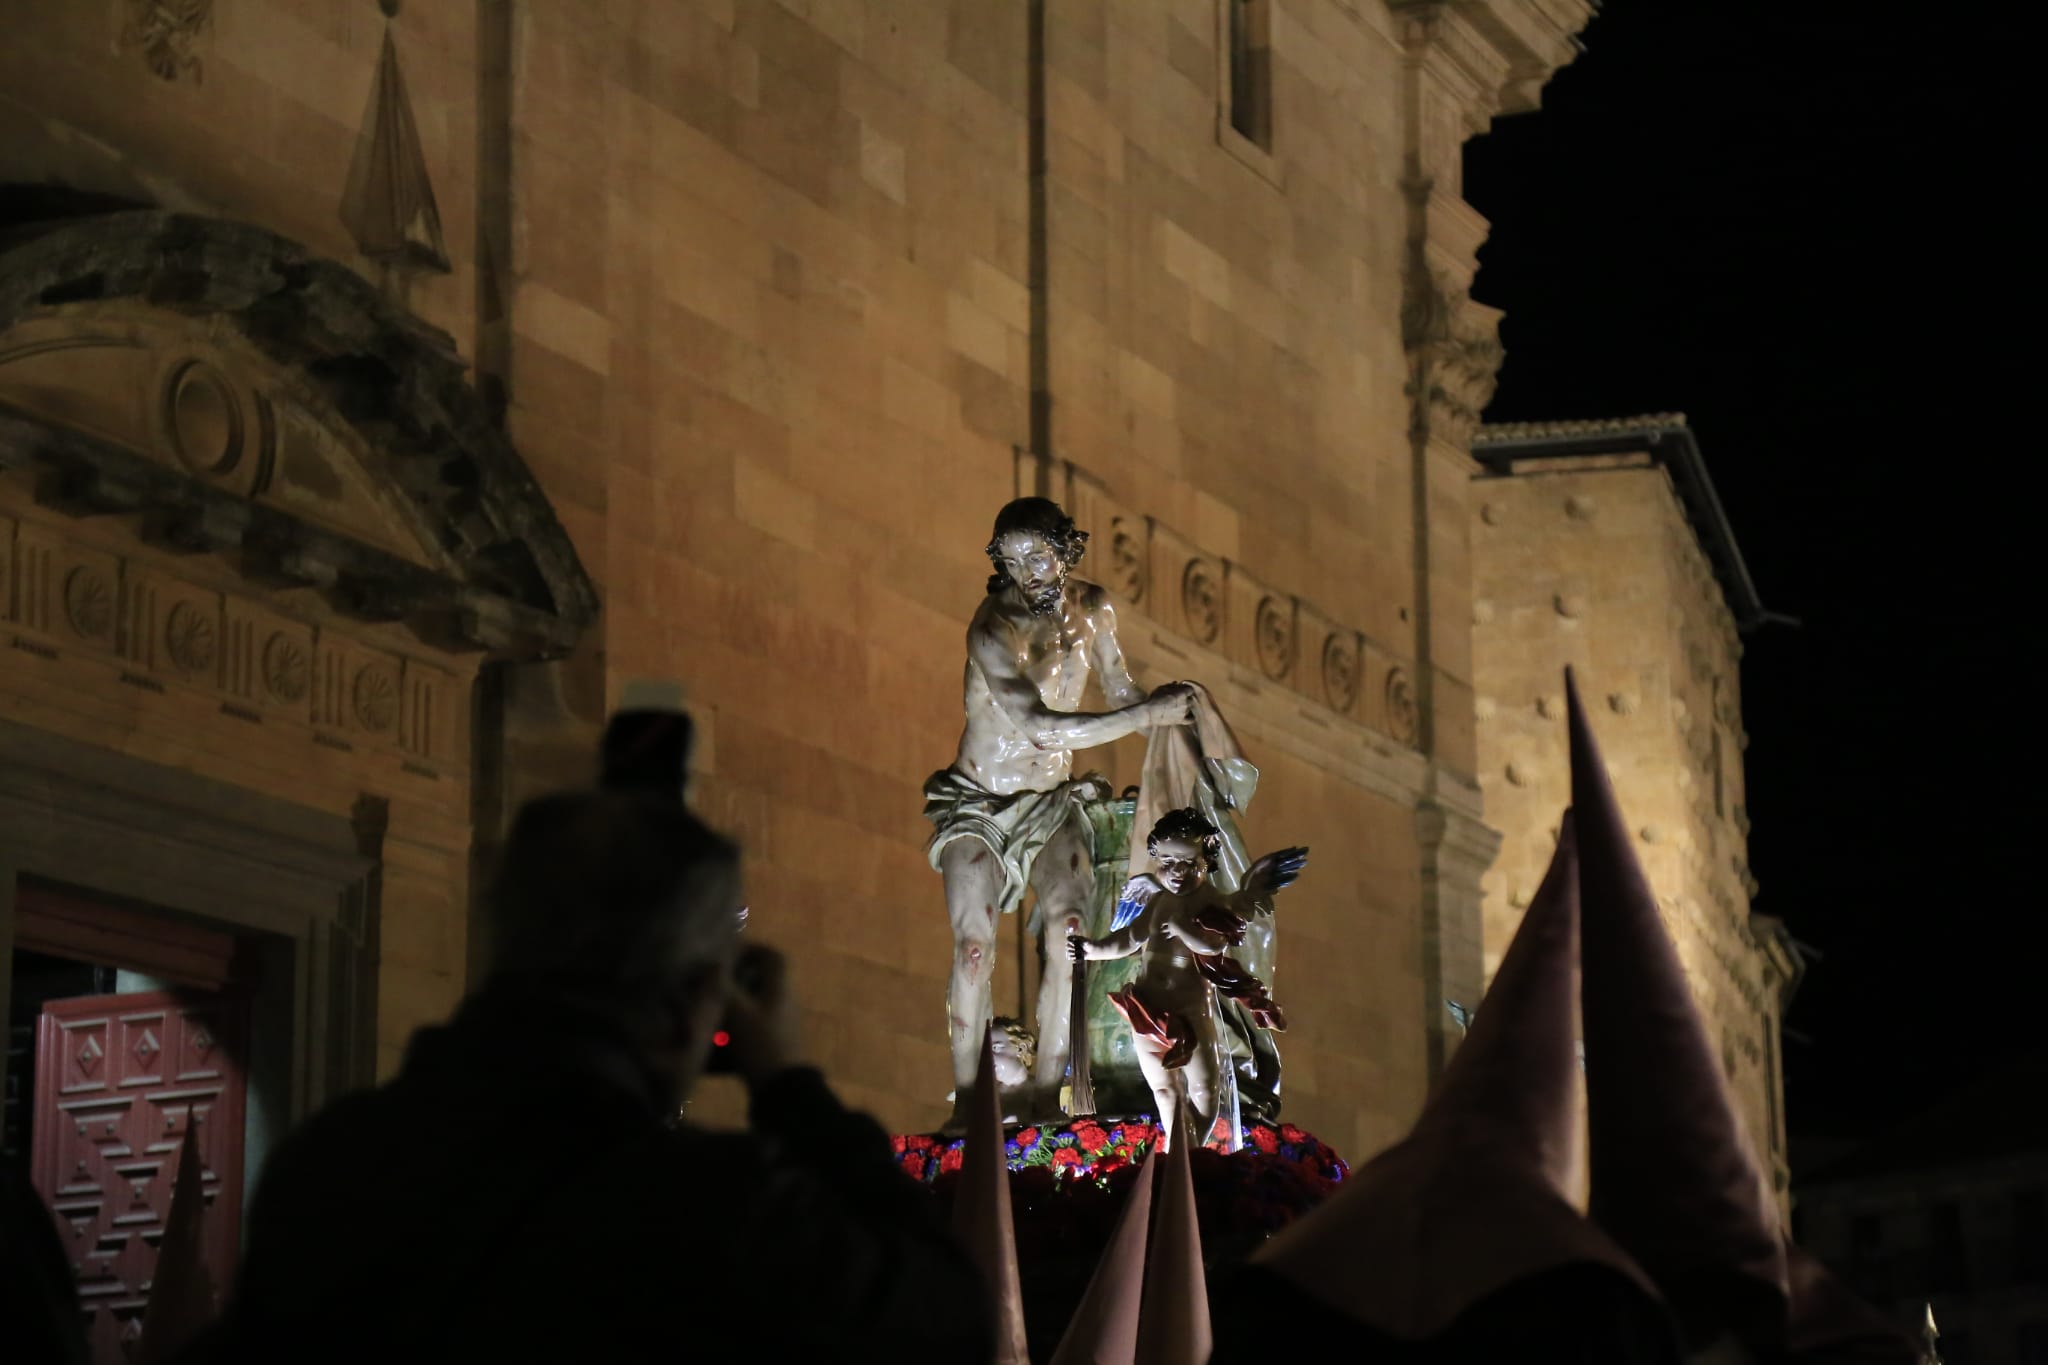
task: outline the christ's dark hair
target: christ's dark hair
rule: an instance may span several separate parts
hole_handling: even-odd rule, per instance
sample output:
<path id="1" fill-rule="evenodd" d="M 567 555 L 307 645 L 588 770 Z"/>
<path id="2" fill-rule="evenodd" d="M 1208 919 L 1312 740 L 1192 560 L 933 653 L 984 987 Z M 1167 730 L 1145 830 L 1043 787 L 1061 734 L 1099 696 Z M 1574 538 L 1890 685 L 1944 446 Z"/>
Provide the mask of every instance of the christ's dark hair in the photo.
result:
<path id="1" fill-rule="evenodd" d="M 1071 568 L 1082 559 L 1089 536 L 1054 501 L 1039 497 L 1023 497 L 1011 501 L 1000 510 L 996 518 L 991 540 L 984 549 L 996 571 L 989 578 L 986 590 L 989 594 L 998 593 L 1010 583 L 1001 566 L 998 542 L 1007 533 L 1022 531 L 1041 536 L 1051 544 L 1064 564 Z"/>
<path id="2" fill-rule="evenodd" d="M 1188 807 L 1169 811 L 1156 822 L 1147 837 L 1147 852 L 1156 856 L 1156 844 L 1167 839 L 1182 839 L 1195 843 L 1201 849 L 1210 871 L 1214 872 L 1219 865 L 1221 846 L 1220 832 L 1196 808 Z"/>

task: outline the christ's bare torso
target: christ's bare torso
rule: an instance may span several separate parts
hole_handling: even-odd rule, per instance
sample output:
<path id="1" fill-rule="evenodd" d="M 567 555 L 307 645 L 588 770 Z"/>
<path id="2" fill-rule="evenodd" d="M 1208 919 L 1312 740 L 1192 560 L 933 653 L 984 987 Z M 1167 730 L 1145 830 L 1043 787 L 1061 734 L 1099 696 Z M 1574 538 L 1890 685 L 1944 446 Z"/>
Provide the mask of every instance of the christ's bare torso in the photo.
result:
<path id="1" fill-rule="evenodd" d="M 1132 681 L 1116 640 L 1114 609 L 1099 586 L 1071 579 L 1064 585 L 1059 612 L 1033 614 L 1006 592 L 985 598 L 969 628 L 964 684 L 965 723 L 954 768 L 981 788 L 997 795 L 1049 790 L 1072 776 L 1074 746 L 1063 736 L 1036 730 L 1014 702 L 1027 686 L 1048 712 L 1078 713 L 1089 677 L 1098 674 L 1104 695 L 1113 707 L 1132 706 L 1146 696 Z"/>

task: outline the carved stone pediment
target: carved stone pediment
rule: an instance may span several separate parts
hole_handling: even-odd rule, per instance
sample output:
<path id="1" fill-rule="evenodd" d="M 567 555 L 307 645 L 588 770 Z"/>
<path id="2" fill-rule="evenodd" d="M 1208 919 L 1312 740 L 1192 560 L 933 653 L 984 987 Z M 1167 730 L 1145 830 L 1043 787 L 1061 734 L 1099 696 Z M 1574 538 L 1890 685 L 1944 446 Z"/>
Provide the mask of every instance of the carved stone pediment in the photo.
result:
<path id="1" fill-rule="evenodd" d="M 598 610 L 595 590 L 537 483 L 487 414 L 449 340 L 396 307 L 360 276 L 257 227 L 172 213 L 135 212 L 72 220 L 0 250 L 0 468 L 33 468 L 43 502 L 74 514 L 141 513 L 164 545 L 230 556 L 253 578 L 320 588 L 338 610 L 363 619 L 404 623 L 436 642 L 525 657 L 565 653 Z"/>
<path id="2" fill-rule="evenodd" d="M 273 507 L 426 568 L 452 574 L 460 572 L 417 509 L 401 498 L 387 463 L 308 386 L 265 360 L 235 334 L 206 320 L 160 315 L 126 302 L 61 306 L 22 320 L 0 337 L 0 403 L 21 413 L 99 436 L 238 498 Z"/>

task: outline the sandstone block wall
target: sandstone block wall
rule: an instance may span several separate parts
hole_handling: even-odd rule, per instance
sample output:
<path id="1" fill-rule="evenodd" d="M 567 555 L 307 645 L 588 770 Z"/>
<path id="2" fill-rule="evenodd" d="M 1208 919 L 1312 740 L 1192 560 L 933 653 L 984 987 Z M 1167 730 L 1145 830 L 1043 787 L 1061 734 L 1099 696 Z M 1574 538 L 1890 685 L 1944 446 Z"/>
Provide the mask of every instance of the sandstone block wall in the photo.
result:
<path id="1" fill-rule="evenodd" d="M 1784 1186 L 1784 1143 L 1778 1031 L 1784 981 L 1751 928 L 1738 671 L 1741 648 L 1733 619 L 1666 474 L 1647 454 L 1518 461 L 1515 474 L 1476 482 L 1474 611 L 1481 773 L 1488 821 L 1504 835 L 1499 860 L 1484 880 L 1486 970 L 1494 970 L 1549 860 L 1558 816 L 1570 799 L 1561 674 L 1572 665 L 1637 847 L 1761 1162 Z"/>
<path id="2" fill-rule="evenodd" d="M 603 620 L 571 666 L 512 686 L 505 713 L 574 709 L 586 723 L 632 677 L 681 679 L 701 724 L 697 801 L 748 845 L 755 931 L 793 948 L 817 1052 L 849 1098 L 901 1130 L 936 1122 L 947 1087 L 943 995 L 951 949 L 917 788 L 956 746 L 964 626 L 981 594 L 988 520 L 1009 496 L 1042 489 L 1075 500 L 1096 545 L 1085 570 L 1119 594 L 1140 681 L 1195 676 L 1214 688 L 1265 776 L 1250 822 L 1255 845 L 1311 844 L 1311 873 L 1285 903 L 1277 987 L 1299 1025 L 1287 1040 L 1289 1115 L 1359 1157 L 1398 1134 L 1425 1091 L 1435 957 L 1483 856 L 1464 675 L 1463 486 L 1459 461 L 1414 455 L 1407 336 L 1414 148 L 1442 161 L 1503 102 L 1524 109 L 1584 15 L 1502 25 L 1476 0 L 1420 16 L 1337 0 L 1275 0 L 1268 8 L 1271 147 L 1222 130 L 1222 6 L 1210 0 L 1045 7 L 1042 214 L 1033 218 L 1031 7 L 970 1 L 645 0 L 406 5 L 394 24 L 355 0 L 215 0 L 189 28 L 152 43 L 127 29 L 125 5 L 28 6 L 0 55 L 5 174 L 263 223 L 384 281 L 468 354 L 604 595 Z M 395 41 L 439 206 L 451 272 L 391 272 L 358 256 L 337 212 L 385 37 Z M 459 872 L 441 900 L 388 901 L 389 943 L 432 943 L 434 985 L 414 983 L 391 957 L 385 1028 L 393 1040 L 452 1001 L 469 947 Z M 1434 598 L 1435 726 L 1418 725 L 1419 561 L 1446 571 Z M 1429 799 L 1464 810 L 1463 862 L 1433 863 L 1418 842 L 1417 805 Z M 532 787 L 546 736 L 506 733 L 503 793 Z M 1431 199 L 1468 258 L 1484 224 L 1456 207 L 1453 175 Z M 1430 554 L 1417 557 L 1417 516 L 1445 522 Z M 1414 496 L 1418 462 L 1454 486 Z M 1537 34 L 1541 59 L 1491 52 Z M 1428 49 L 1431 95 L 1417 97 L 1416 54 Z M 1451 906 L 1424 932 L 1424 895 Z M 1130 781 L 1129 752 L 1102 761 Z"/>

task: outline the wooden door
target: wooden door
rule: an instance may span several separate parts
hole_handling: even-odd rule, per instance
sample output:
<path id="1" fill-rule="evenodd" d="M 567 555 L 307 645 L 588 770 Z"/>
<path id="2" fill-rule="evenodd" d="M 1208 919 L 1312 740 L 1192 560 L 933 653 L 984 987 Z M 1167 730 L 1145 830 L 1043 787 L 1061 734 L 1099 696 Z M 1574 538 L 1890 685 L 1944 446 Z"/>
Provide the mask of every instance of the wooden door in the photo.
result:
<path id="1" fill-rule="evenodd" d="M 95 1365 L 125 1365 L 137 1345 L 186 1125 L 195 1122 L 207 1205 L 203 1223 L 204 1252 L 217 1289 L 225 1289 L 232 1273 L 239 1235 L 248 1038 L 246 1000 L 226 993 L 181 990 L 65 999 L 50 1002 L 39 1017 L 30 1170 L 32 1182 L 54 1213 L 77 1280 Z"/>

